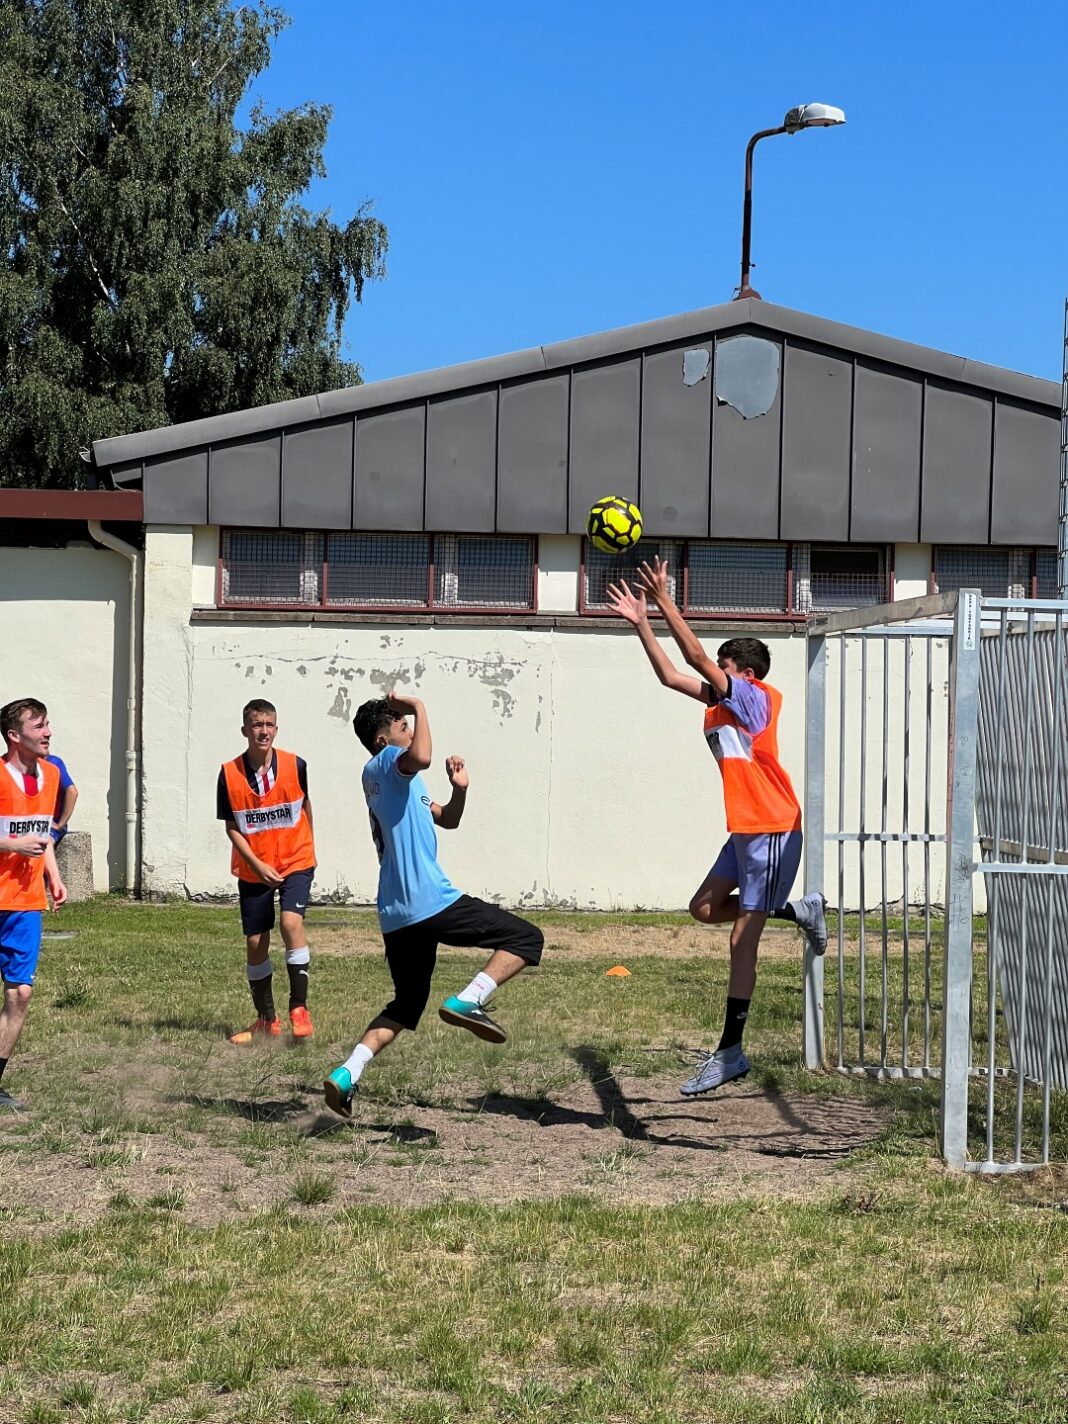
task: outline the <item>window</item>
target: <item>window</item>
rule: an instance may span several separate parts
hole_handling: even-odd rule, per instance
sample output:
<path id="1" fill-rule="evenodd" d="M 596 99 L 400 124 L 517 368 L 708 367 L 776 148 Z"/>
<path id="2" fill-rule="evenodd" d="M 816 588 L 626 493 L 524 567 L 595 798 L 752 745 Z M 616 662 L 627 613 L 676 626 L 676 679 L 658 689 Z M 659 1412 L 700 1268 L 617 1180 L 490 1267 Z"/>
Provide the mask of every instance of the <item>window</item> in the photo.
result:
<path id="1" fill-rule="evenodd" d="M 673 598 L 678 598 L 679 557 L 682 544 L 671 541 L 642 540 L 636 548 L 622 555 L 612 555 L 596 549 L 589 541 L 585 541 L 583 593 L 583 610 L 593 612 L 611 611 L 606 588 L 609 583 L 625 581 L 637 592 L 637 570 L 642 562 L 651 562 L 655 555 L 668 562 L 669 582 Z"/>
<path id="2" fill-rule="evenodd" d="M 220 603 L 224 606 L 390 609 L 438 609 L 492 611 L 532 610 L 535 606 L 536 543 L 528 536 L 441 535 L 394 533 L 223 530 Z"/>
<path id="3" fill-rule="evenodd" d="M 669 560 L 673 597 L 688 616 L 712 618 L 737 614 L 759 617 L 798 617 L 813 612 L 874 605 L 889 600 L 889 561 L 885 547 L 850 545 L 810 545 L 806 543 L 701 540 L 661 542 L 643 540 L 636 550 L 620 558 L 602 554 L 586 543 L 582 612 L 608 612 L 606 585 L 622 576 L 630 583 L 639 564 L 656 554 Z"/>
<path id="4" fill-rule="evenodd" d="M 963 588 L 978 588 L 986 598 L 1011 598 L 1056 597 L 1056 551 L 1046 548 L 978 546 L 940 546 L 934 547 L 932 577 L 937 592 L 957 591 Z"/>
<path id="5" fill-rule="evenodd" d="M 795 546 L 798 554 L 795 571 L 795 607 L 798 612 L 828 612 L 875 605 L 885 602 L 889 598 L 885 553 L 881 548 L 850 545 L 812 545 L 807 547 Z"/>

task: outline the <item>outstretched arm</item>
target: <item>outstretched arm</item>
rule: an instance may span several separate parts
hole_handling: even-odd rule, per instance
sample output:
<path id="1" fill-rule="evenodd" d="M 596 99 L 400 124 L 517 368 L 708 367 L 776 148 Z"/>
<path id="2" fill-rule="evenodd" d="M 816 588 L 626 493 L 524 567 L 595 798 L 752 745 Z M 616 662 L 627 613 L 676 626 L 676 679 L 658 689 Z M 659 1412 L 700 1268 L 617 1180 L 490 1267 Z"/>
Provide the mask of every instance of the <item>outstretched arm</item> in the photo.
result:
<path id="1" fill-rule="evenodd" d="M 638 581 L 643 593 L 655 601 L 663 614 L 666 623 L 686 661 L 721 696 L 726 693 L 729 685 L 728 677 L 707 653 L 694 632 L 686 622 L 670 595 L 668 580 L 668 561 L 654 557 L 653 566 L 644 561 L 638 572 Z"/>
<path id="2" fill-rule="evenodd" d="M 609 602 L 615 611 L 634 626 L 655 673 L 663 685 L 702 702 L 707 702 L 704 684 L 697 679 L 686 675 L 676 668 L 655 637 L 648 618 L 644 591 L 636 596 L 625 581 L 621 580 L 619 584 L 610 584 L 607 591 Z"/>

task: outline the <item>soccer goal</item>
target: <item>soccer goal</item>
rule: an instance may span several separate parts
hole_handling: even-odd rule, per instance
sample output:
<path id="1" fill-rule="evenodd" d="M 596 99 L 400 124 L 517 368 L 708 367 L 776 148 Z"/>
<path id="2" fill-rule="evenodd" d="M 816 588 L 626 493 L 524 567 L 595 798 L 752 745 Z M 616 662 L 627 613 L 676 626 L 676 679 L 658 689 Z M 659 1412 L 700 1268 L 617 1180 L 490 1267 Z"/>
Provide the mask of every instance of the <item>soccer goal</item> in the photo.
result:
<path id="1" fill-rule="evenodd" d="M 808 627 L 805 805 L 805 889 L 822 888 L 838 917 L 825 960 L 805 954 L 804 1049 L 806 1065 L 889 1079 L 939 1078 L 942 1156 L 954 1167 L 991 1172 L 1019 1170 L 1049 1161 L 1051 1115 L 1064 1106 L 1068 1073 L 1068 602 L 985 598 L 973 589 L 812 618 Z"/>

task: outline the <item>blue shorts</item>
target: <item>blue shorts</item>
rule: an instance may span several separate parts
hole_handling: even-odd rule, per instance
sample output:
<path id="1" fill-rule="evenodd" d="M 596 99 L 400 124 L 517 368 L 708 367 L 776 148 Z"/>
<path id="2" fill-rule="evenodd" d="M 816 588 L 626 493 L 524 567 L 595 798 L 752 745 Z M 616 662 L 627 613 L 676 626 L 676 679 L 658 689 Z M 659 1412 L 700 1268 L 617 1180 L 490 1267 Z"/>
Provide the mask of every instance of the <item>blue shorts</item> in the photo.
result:
<path id="1" fill-rule="evenodd" d="M 41 947 L 42 927 L 42 912 L 38 910 L 15 911 L 0 911 L 0 976 L 6 986 L 32 985 L 37 970 Z"/>
<path id="2" fill-rule="evenodd" d="M 238 886 L 242 928 L 246 936 L 256 935 L 273 929 L 275 921 L 274 898 L 277 890 L 280 909 L 286 912 L 296 912 L 303 918 L 309 902 L 314 872 L 313 868 L 290 872 L 279 887 L 272 887 L 260 882 L 238 881 Z"/>
<path id="3" fill-rule="evenodd" d="M 738 889 L 740 910 L 769 912 L 784 907 L 800 867 L 803 839 L 801 830 L 754 835 L 732 834 L 720 853 L 710 873 L 730 881 Z"/>

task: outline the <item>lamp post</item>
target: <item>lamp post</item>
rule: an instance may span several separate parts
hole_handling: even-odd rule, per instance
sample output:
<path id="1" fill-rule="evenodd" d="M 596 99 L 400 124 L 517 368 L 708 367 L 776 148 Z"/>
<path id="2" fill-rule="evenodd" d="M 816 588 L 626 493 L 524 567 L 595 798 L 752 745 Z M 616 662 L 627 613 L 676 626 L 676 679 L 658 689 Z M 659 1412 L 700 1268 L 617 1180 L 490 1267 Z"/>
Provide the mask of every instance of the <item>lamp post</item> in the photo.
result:
<path id="1" fill-rule="evenodd" d="M 741 283 L 735 299 L 760 298 L 760 294 L 749 286 L 752 205 L 752 170 L 755 145 L 764 138 L 784 133 L 793 134 L 809 128 L 837 126 L 846 123 L 844 112 L 836 107 L 817 103 L 797 106 L 787 113 L 781 126 L 755 133 L 749 141 L 746 151 L 741 270 Z"/>

